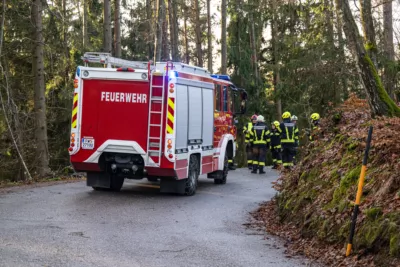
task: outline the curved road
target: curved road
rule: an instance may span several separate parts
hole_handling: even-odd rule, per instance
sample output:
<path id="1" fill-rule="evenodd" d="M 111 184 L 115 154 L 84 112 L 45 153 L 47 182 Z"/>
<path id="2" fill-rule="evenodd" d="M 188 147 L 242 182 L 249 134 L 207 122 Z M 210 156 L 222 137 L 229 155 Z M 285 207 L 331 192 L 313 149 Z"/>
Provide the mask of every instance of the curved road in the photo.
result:
<path id="1" fill-rule="evenodd" d="M 119 193 L 94 191 L 81 182 L 18 190 L 8 193 L 0 193 L 0 266 L 108 266 L 146 267 L 167 266 L 244 266 L 248 267 L 265 266 L 303 266 L 307 264 L 306 259 L 285 257 L 282 241 L 272 236 L 266 236 L 247 229 L 242 225 L 249 219 L 249 212 L 257 208 L 259 203 L 271 198 L 275 193 L 270 184 L 276 179 L 276 173 L 268 170 L 267 175 L 251 175 L 245 168 L 229 172 L 227 185 L 214 185 L 212 180 L 201 178 L 196 196 L 188 197 L 163 194 L 158 193 L 157 183 L 127 180 Z"/>

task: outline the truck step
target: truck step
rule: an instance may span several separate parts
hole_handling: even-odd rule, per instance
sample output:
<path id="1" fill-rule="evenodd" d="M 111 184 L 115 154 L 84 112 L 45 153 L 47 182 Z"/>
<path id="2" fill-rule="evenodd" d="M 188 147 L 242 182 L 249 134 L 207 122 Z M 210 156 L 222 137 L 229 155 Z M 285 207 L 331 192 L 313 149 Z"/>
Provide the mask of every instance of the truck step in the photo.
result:
<path id="1" fill-rule="evenodd" d="M 163 86 L 161 85 L 152 85 L 152 88 L 163 88 Z"/>
<path id="2" fill-rule="evenodd" d="M 152 96 L 151 101 L 162 101 L 162 97 L 153 97 Z"/>
<path id="3" fill-rule="evenodd" d="M 161 125 L 159 124 L 150 124 L 150 126 L 157 127 L 161 127 Z"/>
<path id="4" fill-rule="evenodd" d="M 151 114 L 162 114 L 162 112 L 158 111 L 150 111 Z"/>

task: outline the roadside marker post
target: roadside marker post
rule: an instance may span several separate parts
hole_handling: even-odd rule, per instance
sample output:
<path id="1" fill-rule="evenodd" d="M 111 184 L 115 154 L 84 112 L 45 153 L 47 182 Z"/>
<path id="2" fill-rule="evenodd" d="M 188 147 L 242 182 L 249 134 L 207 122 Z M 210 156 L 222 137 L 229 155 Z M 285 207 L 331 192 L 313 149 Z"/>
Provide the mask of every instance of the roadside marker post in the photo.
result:
<path id="1" fill-rule="evenodd" d="M 352 248 L 353 241 L 355 230 L 357 218 L 359 211 L 359 206 L 362 194 L 363 187 L 367 168 L 368 153 L 369 153 L 372 136 L 373 128 L 374 127 L 370 126 L 368 134 L 366 147 L 363 160 L 361 171 L 359 179 L 358 188 L 356 198 L 355 205 L 353 213 L 351 226 L 350 231 L 349 238 L 346 251 L 346 257 L 350 255 Z"/>

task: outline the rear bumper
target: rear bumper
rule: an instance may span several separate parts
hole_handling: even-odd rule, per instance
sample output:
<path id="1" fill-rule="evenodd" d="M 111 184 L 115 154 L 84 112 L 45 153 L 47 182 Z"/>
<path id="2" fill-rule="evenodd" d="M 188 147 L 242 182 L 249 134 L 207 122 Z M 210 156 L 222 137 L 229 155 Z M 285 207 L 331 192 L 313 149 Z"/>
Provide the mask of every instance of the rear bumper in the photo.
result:
<path id="1" fill-rule="evenodd" d="M 98 172 L 102 171 L 100 167 L 97 163 L 89 163 L 75 162 L 71 162 L 73 169 L 77 172 L 86 172 L 91 171 Z"/>

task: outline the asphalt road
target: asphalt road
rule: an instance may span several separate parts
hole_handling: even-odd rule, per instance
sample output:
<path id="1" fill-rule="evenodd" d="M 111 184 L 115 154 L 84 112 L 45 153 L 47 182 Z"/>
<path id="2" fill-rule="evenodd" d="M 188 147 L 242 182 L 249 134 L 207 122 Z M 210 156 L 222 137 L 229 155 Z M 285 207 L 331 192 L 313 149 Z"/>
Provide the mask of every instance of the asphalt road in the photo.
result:
<path id="1" fill-rule="evenodd" d="M 260 235 L 242 225 L 249 219 L 249 212 L 257 208 L 259 203 L 271 198 L 275 193 L 270 184 L 276 179 L 276 172 L 268 171 L 266 175 L 252 175 L 245 169 L 239 169 L 229 173 L 227 185 L 214 185 L 212 180 L 201 178 L 196 196 L 186 197 L 159 193 L 157 184 L 144 181 L 126 180 L 122 192 L 97 192 L 86 186 L 84 182 L 80 182 L 19 190 L 9 193 L 0 193 L 0 266 L 127 266 L 131 267 L 180 266 L 244 266 L 248 267 L 265 266 L 306 266 L 307 260 L 300 258 L 287 258 L 284 253 L 283 242 L 275 237 Z"/>

